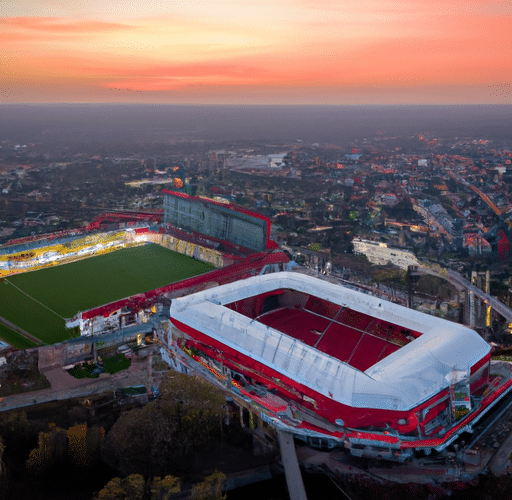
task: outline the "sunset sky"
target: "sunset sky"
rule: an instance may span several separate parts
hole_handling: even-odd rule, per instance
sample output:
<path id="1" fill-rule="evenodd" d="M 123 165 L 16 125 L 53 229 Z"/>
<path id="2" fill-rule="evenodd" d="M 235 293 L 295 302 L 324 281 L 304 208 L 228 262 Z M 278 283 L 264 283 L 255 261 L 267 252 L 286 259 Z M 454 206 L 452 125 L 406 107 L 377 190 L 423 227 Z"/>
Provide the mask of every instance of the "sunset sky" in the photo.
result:
<path id="1" fill-rule="evenodd" d="M 483 103 L 512 104 L 512 1 L 460 0 L 342 0 L 152 0 L 0 0 L 0 103 L 43 102 L 126 102 L 222 104 L 478 104 Z"/>

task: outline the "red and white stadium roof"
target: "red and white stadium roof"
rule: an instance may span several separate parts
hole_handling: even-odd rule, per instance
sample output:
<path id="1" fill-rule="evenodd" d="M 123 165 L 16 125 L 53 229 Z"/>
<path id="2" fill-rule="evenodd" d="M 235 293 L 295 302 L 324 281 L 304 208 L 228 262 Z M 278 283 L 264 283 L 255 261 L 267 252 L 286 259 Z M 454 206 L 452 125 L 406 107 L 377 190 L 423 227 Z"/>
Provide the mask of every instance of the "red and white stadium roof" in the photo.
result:
<path id="1" fill-rule="evenodd" d="M 337 285 L 315 278 L 292 272 L 284 272 L 249 278 L 173 300 L 170 311 L 171 320 L 226 346 L 337 402 L 351 407 L 403 411 L 411 410 L 454 383 L 469 377 L 471 368 L 489 354 L 491 348 L 476 332 L 461 325 L 428 315 Z M 299 340 L 225 306 L 236 301 L 278 290 L 293 290 L 310 295 L 416 332 L 422 335 L 362 371 Z"/>

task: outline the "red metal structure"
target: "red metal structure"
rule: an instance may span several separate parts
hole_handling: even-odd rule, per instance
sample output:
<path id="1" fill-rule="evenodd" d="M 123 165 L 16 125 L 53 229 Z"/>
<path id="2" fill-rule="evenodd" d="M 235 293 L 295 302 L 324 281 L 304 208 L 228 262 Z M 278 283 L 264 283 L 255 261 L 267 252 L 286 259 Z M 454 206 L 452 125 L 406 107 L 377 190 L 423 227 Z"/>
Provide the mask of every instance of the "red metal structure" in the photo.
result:
<path id="1" fill-rule="evenodd" d="M 104 224 L 121 223 L 147 222 L 152 224 L 156 224 L 162 222 L 163 213 L 162 209 L 157 211 L 147 212 L 128 211 L 103 213 L 97 217 L 87 226 L 87 230 L 93 230 L 100 229 Z"/>

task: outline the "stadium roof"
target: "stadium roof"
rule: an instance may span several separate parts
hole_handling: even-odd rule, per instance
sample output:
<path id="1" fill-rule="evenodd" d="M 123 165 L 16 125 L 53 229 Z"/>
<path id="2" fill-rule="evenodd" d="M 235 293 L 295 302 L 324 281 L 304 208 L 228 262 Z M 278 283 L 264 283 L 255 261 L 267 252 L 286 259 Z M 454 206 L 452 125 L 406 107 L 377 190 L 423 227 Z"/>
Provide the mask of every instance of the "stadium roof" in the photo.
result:
<path id="1" fill-rule="evenodd" d="M 281 373 L 289 378 L 341 403 L 351 406 L 402 411 L 410 410 L 452 384 L 469 376 L 471 368 L 489 353 L 490 347 L 477 333 L 463 326 L 418 312 L 320 279 L 290 272 L 284 272 L 249 278 L 173 300 L 170 312 L 171 319 L 183 324 Z M 308 294 L 374 317 L 418 332 L 422 335 L 375 364 L 363 372 L 290 336 L 223 306 L 238 300 L 282 289 L 290 289 Z"/>

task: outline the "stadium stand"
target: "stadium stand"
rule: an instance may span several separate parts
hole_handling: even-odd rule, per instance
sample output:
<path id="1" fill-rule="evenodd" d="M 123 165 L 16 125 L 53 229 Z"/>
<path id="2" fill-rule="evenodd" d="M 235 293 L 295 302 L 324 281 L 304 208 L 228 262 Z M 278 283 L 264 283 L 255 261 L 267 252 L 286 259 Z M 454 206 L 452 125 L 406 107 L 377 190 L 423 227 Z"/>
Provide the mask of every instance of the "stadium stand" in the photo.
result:
<path id="1" fill-rule="evenodd" d="M 6 247 L 0 249 L 0 276 L 6 276 L 29 270 L 35 270 L 76 259 L 102 254 L 122 248 L 139 244 L 127 230 L 117 230 L 112 232 L 102 232 L 85 235 L 81 233 L 74 235 L 69 235 L 62 238 L 54 238 L 50 240 L 39 240 Z"/>
<path id="2" fill-rule="evenodd" d="M 420 333 L 402 329 L 398 326 L 357 311 L 314 297 L 296 291 L 280 290 L 277 294 L 267 295 L 263 300 L 259 297 L 252 297 L 227 304 L 226 307 L 277 330 L 338 359 L 362 371 L 372 366 L 415 338 L 419 337 Z M 269 311 L 263 312 L 264 307 L 271 303 L 274 307 Z"/>

